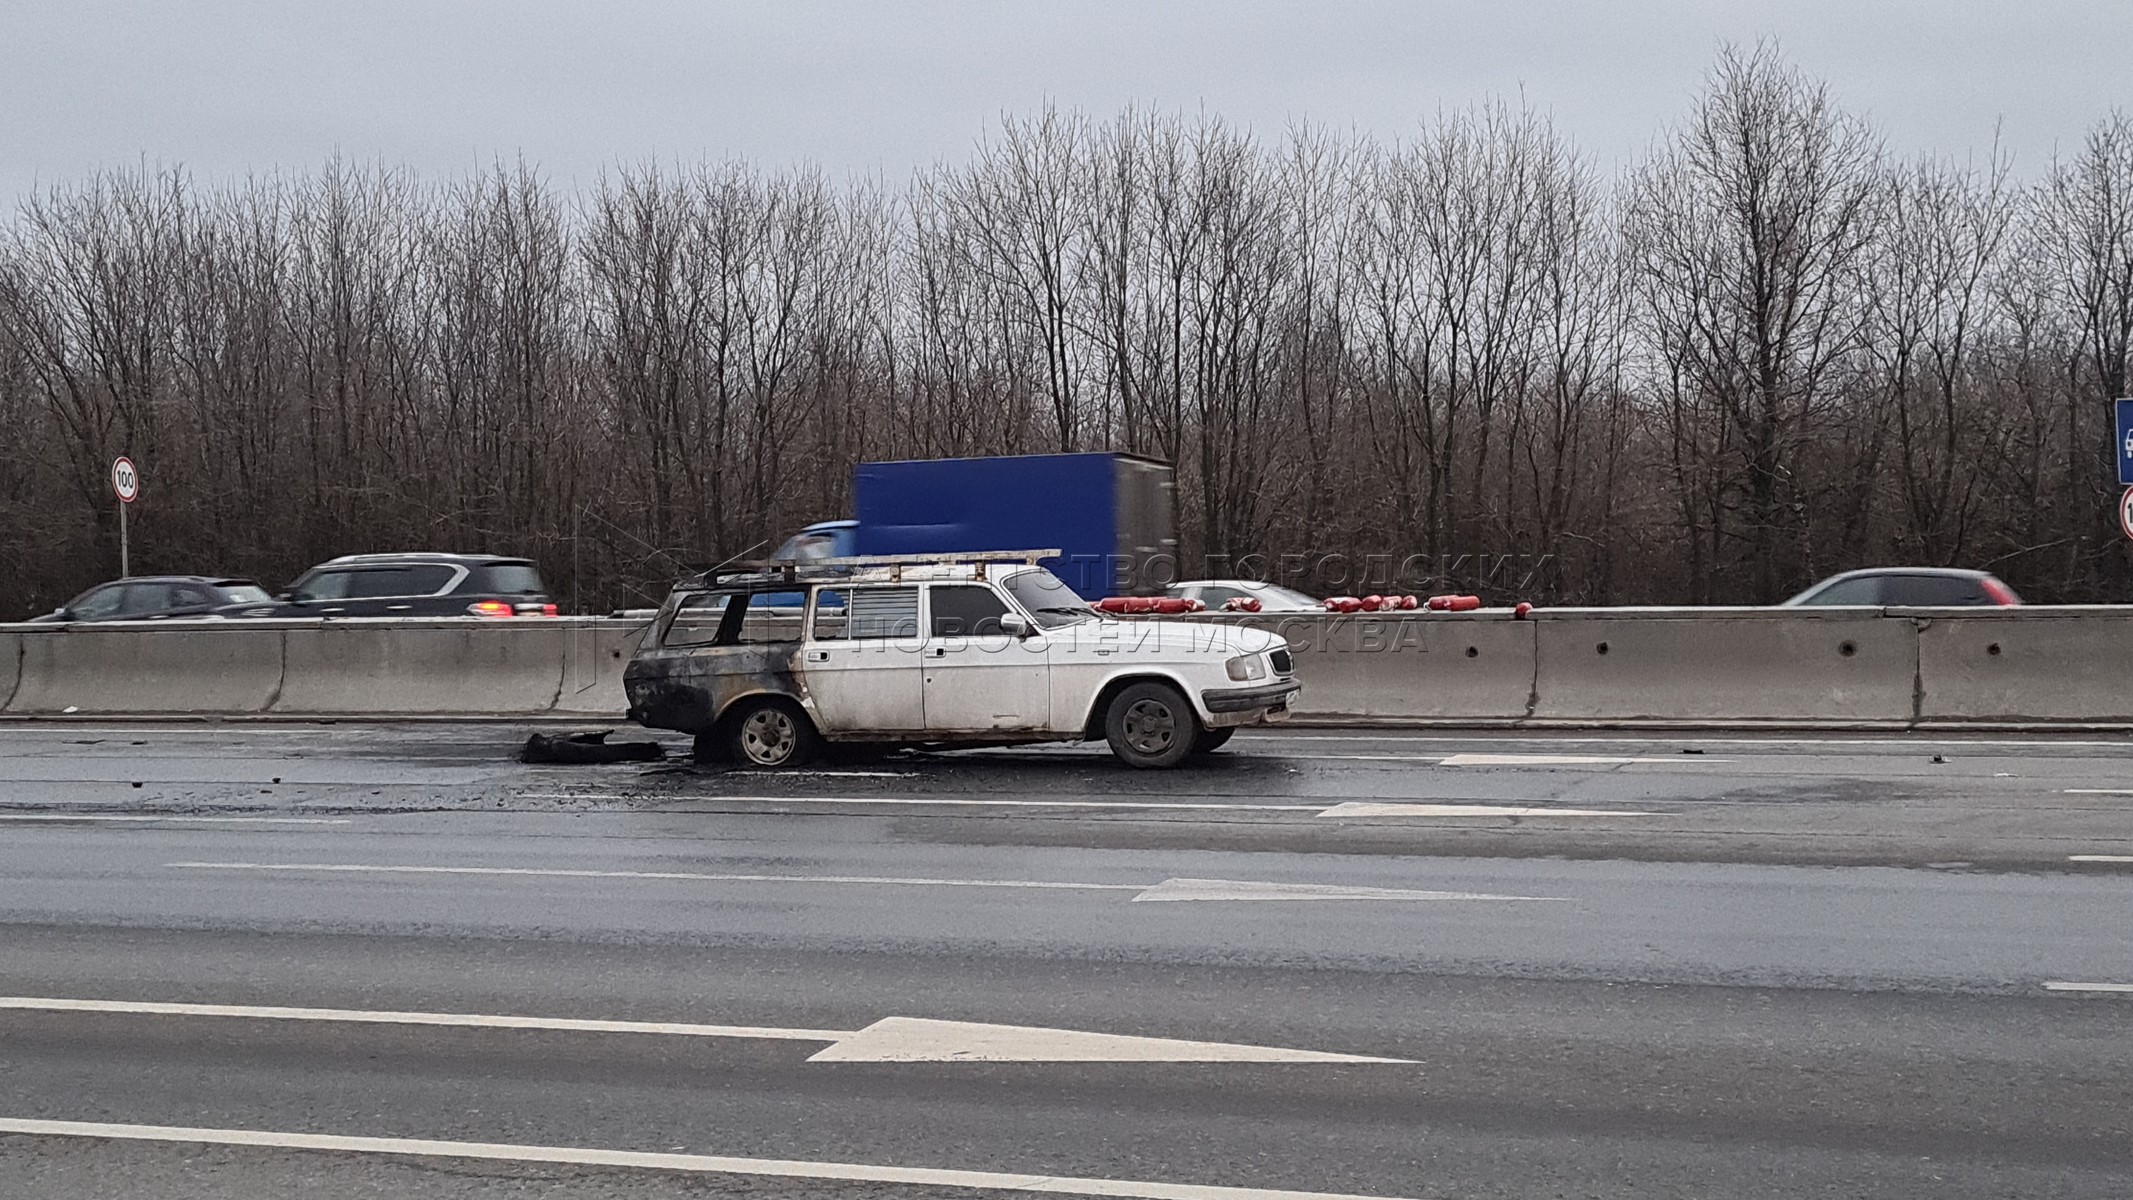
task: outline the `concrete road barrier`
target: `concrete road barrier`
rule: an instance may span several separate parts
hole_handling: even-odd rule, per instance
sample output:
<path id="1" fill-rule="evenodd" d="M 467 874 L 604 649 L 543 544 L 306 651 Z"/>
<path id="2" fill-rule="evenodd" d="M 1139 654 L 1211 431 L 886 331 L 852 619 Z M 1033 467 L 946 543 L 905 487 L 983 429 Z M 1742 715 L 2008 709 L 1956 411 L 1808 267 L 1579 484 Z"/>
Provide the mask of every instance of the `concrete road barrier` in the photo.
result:
<path id="1" fill-rule="evenodd" d="M 564 680 L 566 628 L 562 622 L 465 619 L 332 621 L 283 629 L 286 662 L 282 690 L 272 709 L 281 714 L 540 714 L 556 710 Z"/>
<path id="2" fill-rule="evenodd" d="M 23 634 L 14 632 L 0 632 L 0 712 L 4 712 L 12 700 L 20 682 Z"/>
<path id="3" fill-rule="evenodd" d="M 1570 609 L 1535 612 L 1537 670 L 1533 718 L 1544 721 L 1683 723 L 1749 722 L 1901 725 L 1913 720 L 1916 653 L 1910 622 L 1885 618 L 1875 610 L 1806 612 L 1759 609 L 1703 610 Z"/>
<path id="4" fill-rule="evenodd" d="M 1919 720 L 1925 723 L 2088 723 L 2125 726 L 2133 723 L 2133 608 L 2097 606 L 1981 612 L 1957 610 L 1895 610 L 1918 630 Z"/>
<path id="5" fill-rule="evenodd" d="M 1498 611 L 1455 614 L 1264 615 L 1221 619 L 1278 633 L 1290 641 L 1298 676 L 1306 685 L 1295 710 L 1298 719 L 1417 721 L 1462 719 L 1504 721 L 1526 718 L 1532 705 L 1535 670 L 1535 626 Z"/>
<path id="6" fill-rule="evenodd" d="M 274 701 L 282 682 L 282 647 L 278 632 L 240 628 L 236 623 L 199 621 L 117 625 L 30 626 L 9 636 L 20 639 L 18 677 L 5 711 L 18 714 L 63 714 L 70 710 L 87 714 L 251 714 L 264 712 Z"/>
<path id="7" fill-rule="evenodd" d="M 1637 726 L 1750 724 L 1839 727 L 2091 725 L 2133 729 L 2133 696 L 2119 682 L 2133 670 L 2133 607 L 2031 608 L 2002 610 L 1556 609 L 1516 621 L 1507 613 L 1213 615 L 1191 618 L 1267 628 L 1289 638 L 1305 686 L 1297 718 L 1341 723 Z M 625 705 L 620 676 L 649 622 L 590 618 L 553 621 L 411 620 L 176 622 L 155 625 L 0 626 L 0 703 L 10 715 L 533 716 L 618 721 Z M 796 619 L 752 617 L 749 637 L 795 636 Z"/>

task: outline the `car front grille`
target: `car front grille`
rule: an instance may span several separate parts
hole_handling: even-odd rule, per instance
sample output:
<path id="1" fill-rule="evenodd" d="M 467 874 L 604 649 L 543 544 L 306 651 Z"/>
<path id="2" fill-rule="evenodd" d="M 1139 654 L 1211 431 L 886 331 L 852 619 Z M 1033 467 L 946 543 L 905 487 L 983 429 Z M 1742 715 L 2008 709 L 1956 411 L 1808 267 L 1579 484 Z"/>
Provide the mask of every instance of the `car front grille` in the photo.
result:
<path id="1" fill-rule="evenodd" d="M 1293 663 L 1290 651 L 1284 647 L 1270 651 L 1269 658 L 1272 668 L 1277 674 L 1286 676 L 1293 673 Z"/>

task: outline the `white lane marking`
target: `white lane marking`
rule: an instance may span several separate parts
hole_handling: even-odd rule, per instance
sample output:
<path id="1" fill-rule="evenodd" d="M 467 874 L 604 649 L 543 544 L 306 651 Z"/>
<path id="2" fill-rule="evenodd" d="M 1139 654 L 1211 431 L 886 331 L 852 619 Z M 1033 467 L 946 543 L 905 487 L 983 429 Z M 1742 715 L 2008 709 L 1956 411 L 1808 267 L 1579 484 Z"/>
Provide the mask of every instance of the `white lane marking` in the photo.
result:
<path id="1" fill-rule="evenodd" d="M 1520 736 L 1480 737 L 1451 735 L 1361 734 L 1270 734 L 1245 731 L 1238 744 L 1265 742 L 1342 742 L 1487 744 L 1586 745 L 1610 746 L 1699 745 L 1762 747 L 1806 746 L 1917 747 L 2011 747 L 2037 749 L 2068 748 L 2133 750 L 2133 740 L 2102 741 L 2086 740 L 2053 740 L 2044 735 L 2029 739 L 1876 738 L 1796 738 L 1773 735 L 1756 737 L 1570 736 L 1543 733 Z"/>
<path id="2" fill-rule="evenodd" d="M 1616 756 L 1540 754 L 1462 753 L 1442 758 L 1439 765 L 1462 767 L 1487 766 L 1583 766 L 1645 764 L 1729 763 L 1734 760 L 1697 757 Z"/>
<path id="3" fill-rule="evenodd" d="M 1559 901 L 1564 898 L 1417 890 L 1357 886 L 1198 879 L 1171 879 L 1148 889 L 1133 898 L 1135 902 L 1242 901 Z"/>
<path id="4" fill-rule="evenodd" d="M 2133 855 L 2093 854 L 2077 854 L 2068 856 L 2068 861 L 2075 862 L 2100 863 L 2133 863 Z"/>
<path id="5" fill-rule="evenodd" d="M 1238 1044 L 1101 1033 L 1051 1028 L 897 1017 L 883 1018 L 857 1031 L 501 1015 L 0 996 L 0 1010 L 40 1011 L 290 1021 L 627 1034 L 751 1040 L 788 1040 L 830 1043 L 807 1062 L 1305 1062 L 1404 1063 L 1408 1060 Z"/>
<path id="6" fill-rule="evenodd" d="M 222 862 L 187 861 L 164 864 L 170 868 L 259 871 L 593 878 L 728 882 L 994 888 L 1051 890 L 1142 891 L 1148 885 L 1016 880 L 954 879 L 919 877 L 875 877 L 669 872 L 458 866 L 420 866 L 412 865 Z"/>
<path id="7" fill-rule="evenodd" d="M 1406 1063 L 1405 1060 L 1248 1045 L 1017 1026 L 895 1017 L 882 1019 L 810 1057 L 807 1062 L 1225 1062 Z"/>
<path id="8" fill-rule="evenodd" d="M 1294 811 L 1318 813 L 1324 806 L 1316 804 L 1282 805 L 1210 802 L 1047 800 L 900 797 L 803 797 L 710 795 L 692 798 L 701 803 L 723 803 L 905 806 L 910 807 L 1000 807 L 1102 809 L 1169 809 L 1239 811 Z M 630 798 L 621 794 L 585 793 L 522 793 L 521 799 L 542 800 L 620 800 Z"/>
<path id="9" fill-rule="evenodd" d="M 1355 817 L 1470 817 L 1478 818 L 1525 817 L 1562 817 L 1593 818 L 1658 816 L 1667 814 L 1640 810 L 1600 810 L 1535 806 L 1501 806 L 1497 805 L 1350 801 L 1328 808 L 1317 815 L 1328 818 Z"/>
<path id="10" fill-rule="evenodd" d="M 808 770 L 777 770 L 773 771 L 749 770 L 737 771 L 733 774 L 744 776 L 782 778 L 841 778 L 845 777 L 904 778 L 918 774 L 913 771 L 893 771 L 826 769 Z"/>
<path id="11" fill-rule="evenodd" d="M 271 1020 L 642 1034 L 696 1037 L 818 1041 L 833 1042 L 855 1035 L 851 1032 L 767 1027 L 472 1014 L 159 1002 L 145 1002 L 33 997 L 0 997 L 0 1009 L 145 1015 L 200 1016 Z"/>
<path id="12" fill-rule="evenodd" d="M 1548 900 L 1556 898 L 1247 881 L 1168 879 L 1154 885 L 1013 880 L 980 880 L 909 877 L 810 876 L 454 866 L 404 866 L 384 864 L 324 864 L 221 862 L 172 862 L 164 865 L 170 868 L 211 870 L 642 879 L 646 880 L 990 888 L 1079 891 L 1131 891 L 1135 900 Z"/>
<path id="13" fill-rule="evenodd" d="M 202 1144 L 246 1147 L 557 1164 L 798 1179 L 901 1184 L 1147 1200 L 1394 1200 L 1398 1198 L 1246 1187 L 1188 1184 L 989 1171 L 902 1167 L 885 1165 L 423 1139 L 329 1135 L 276 1131 L 0 1118 L 0 1134 Z"/>
<path id="14" fill-rule="evenodd" d="M 2133 796 L 2133 789 L 2079 788 L 2063 789 L 2062 794 L 2076 795 Z"/>
<path id="15" fill-rule="evenodd" d="M 2042 985 L 2048 991 L 2067 993 L 2133 994 L 2133 983 L 2115 983 L 2048 981 Z"/>
<path id="16" fill-rule="evenodd" d="M 139 823 L 155 822 L 335 825 L 353 823 L 349 818 L 323 818 L 120 814 L 46 813 L 0 813 L 0 821 L 51 822 L 116 822 Z"/>

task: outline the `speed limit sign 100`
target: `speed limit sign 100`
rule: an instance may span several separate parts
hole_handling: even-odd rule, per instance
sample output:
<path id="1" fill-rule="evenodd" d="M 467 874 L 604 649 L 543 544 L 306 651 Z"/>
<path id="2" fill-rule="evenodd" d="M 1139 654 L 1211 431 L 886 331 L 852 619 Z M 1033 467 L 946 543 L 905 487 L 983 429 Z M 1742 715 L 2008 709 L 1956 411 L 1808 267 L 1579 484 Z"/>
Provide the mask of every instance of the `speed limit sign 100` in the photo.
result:
<path id="1" fill-rule="evenodd" d="M 137 469 L 128 457 L 119 457 L 113 462 L 111 470 L 111 485 L 116 496 L 121 502 L 129 504 L 137 499 L 139 492 L 139 479 Z"/>

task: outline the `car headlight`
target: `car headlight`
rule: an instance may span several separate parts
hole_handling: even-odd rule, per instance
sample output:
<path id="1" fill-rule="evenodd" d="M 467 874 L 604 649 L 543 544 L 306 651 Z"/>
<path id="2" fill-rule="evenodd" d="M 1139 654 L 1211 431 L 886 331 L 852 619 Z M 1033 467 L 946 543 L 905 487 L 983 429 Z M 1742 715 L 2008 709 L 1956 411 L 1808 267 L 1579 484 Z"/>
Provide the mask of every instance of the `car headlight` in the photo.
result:
<path id="1" fill-rule="evenodd" d="M 1226 670 L 1229 678 L 1235 681 L 1249 681 L 1264 678 L 1267 673 L 1260 654 L 1247 654 L 1227 659 Z"/>

